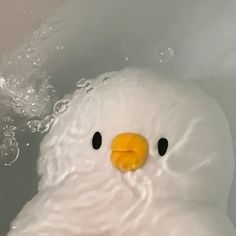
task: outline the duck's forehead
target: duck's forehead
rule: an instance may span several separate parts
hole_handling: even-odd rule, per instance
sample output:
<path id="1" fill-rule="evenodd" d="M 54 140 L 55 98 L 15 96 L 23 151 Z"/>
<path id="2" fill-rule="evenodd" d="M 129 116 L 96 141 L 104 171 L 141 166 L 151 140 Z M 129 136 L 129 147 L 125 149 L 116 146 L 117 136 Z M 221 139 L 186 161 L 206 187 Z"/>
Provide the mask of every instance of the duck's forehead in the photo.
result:
<path id="1" fill-rule="evenodd" d="M 120 81 L 115 78 L 111 81 L 109 85 L 104 85 L 99 88 L 97 93 L 92 100 L 96 100 L 102 104 L 103 112 L 113 114 L 125 112 L 125 114 L 146 116 L 159 113 L 159 115 L 168 112 L 173 108 L 177 109 L 185 106 L 186 108 L 193 105 L 193 103 L 198 103 L 195 94 L 190 92 L 191 88 L 182 84 L 158 78 L 144 78 L 128 81 Z"/>
<path id="2" fill-rule="evenodd" d="M 143 74 L 132 74 L 127 77 L 127 74 L 122 75 L 118 74 L 110 78 L 108 83 L 103 83 L 104 78 L 106 78 L 106 75 L 98 78 L 93 82 L 94 90 L 88 95 L 85 91 L 81 91 L 75 94 L 72 104 L 72 113 L 76 113 L 77 120 L 83 113 L 87 118 L 88 120 L 92 119 L 93 123 L 102 120 L 102 122 L 114 121 L 119 122 L 122 126 L 125 122 L 130 124 L 133 120 L 150 122 L 163 120 L 164 121 L 172 117 L 176 120 L 177 118 L 182 119 L 182 115 L 186 118 L 187 113 L 190 120 L 193 116 L 197 116 L 201 110 L 205 110 L 207 102 L 209 99 L 203 92 L 195 87 L 182 83 L 161 78 L 157 76 Z"/>

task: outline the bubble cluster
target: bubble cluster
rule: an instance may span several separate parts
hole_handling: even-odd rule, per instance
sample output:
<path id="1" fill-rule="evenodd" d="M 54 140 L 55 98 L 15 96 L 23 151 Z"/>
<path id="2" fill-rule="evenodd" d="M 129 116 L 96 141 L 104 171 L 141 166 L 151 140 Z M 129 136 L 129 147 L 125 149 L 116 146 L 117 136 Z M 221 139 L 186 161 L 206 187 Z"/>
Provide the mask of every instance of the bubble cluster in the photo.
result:
<path id="1" fill-rule="evenodd" d="M 20 148 L 18 140 L 22 137 L 29 132 L 37 136 L 38 135 L 44 135 L 49 131 L 55 120 L 54 116 L 53 115 L 49 115 L 42 119 L 31 119 L 25 122 L 18 124 L 12 117 L 8 116 L 4 117 L 2 121 L 3 123 L 2 127 L 1 128 L 0 133 L 3 137 L 0 137 L 0 165 L 9 166 L 10 166 L 15 163 L 18 159 L 20 154 Z M 21 146 L 29 147 L 31 143 L 28 141 L 22 142 L 21 140 Z M 17 137 L 16 135 L 17 132 Z"/>
<path id="2" fill-rule="evenodd" d="M 84 87 L 85 85 L 86 80 L 87 79 L 83 78 L 81 79 L 76 83 L 76 87 L 79 89 Z"/>
<path id="3" fill-rule="evenodd" d="M 59 19 L 55 18 L 48 18 L 44 23 L 40 29 L 41 30 L 34 31 L 33 34 L 36 37 L 40 39 L 45 40 L 51 37 L 53 34 L 54 33 L 60 32 L 61 28 L 59 23 L 60 23 Z"/>
<path id="4" fill-rule="evenodd" d="M 18 142 L 15 136 L 15 133 L 17 129 L 17 127 L 13 125 L 14 120 L 10 117 L 8 116 L 3 119 L 3 124 L 2 133 L 3 137 L 2 138 L 2 142 L 0 145 L 0 164 L 2 165 L 9 166 L 16 162 L 19 156 L 20 150 L 18 146 Z"/>
<path id="5" fill-rule="evenodd" d="M 1 58 L 0 71 L 0 101 L 1 109 L 6 110 L 6 114 L 12 114 L 11 116 L 1 117 L 0 130 L 0 165 L 9 166 L 16 162 L 19 157 L 21 147 L 28 147 L 32 144 L 29 140 L 24 142 L 22 137 L 29 132 L 32 134 L 40 137 L 48 132 L 54 122 L 56 115 L 65 111 L 68 105 L 68 100 L 60 100 L 55 103 L 57 96 L 50 75 L 44 70 L 43 65 L 50 52 L 42 49 L 42 45 L 51 45 L 49 41 L 45 41 L 60 31 L 60 23 L 58 19 L 52 17 L 47 19 L 42 19 L 43 23 L 40 28 L 33 32 L 33 34 L 25 40 L 24 44 L 12 52 L 12 53 Z M 59 41 L 55 46 L 49 48 L 50 50 L 59 51 L 64 49 L 64 45 Z M 19 123 L 12 118 L 13 115 L 22 121 Z M 21 6 L 19 2 L 18 10 L 21 11 Z M 87 85 L 86 90 L 89 90 L 89 86 Z"/>
<path id="6" fill-rule="evenodd" d="M 39 73 L 37 76 L 37 81 L 31 83 L 25 86 L 26 81 L 18 80 L 18 77 L 12 77 L 15 75 L 11 74 L 5 79 L 2 75 L 0 78 L 0 91 L 1 103 L 7 107 L 14 110 L 18 114 L 28 117 L 40 116 L 44 116 L 44 114 L 48 113 L 50 108 L 50 104 L 54 99 L 55 95 L 55 91 L 52 86 L 50 80 L 47 76 L 43 79 Z"/>
<path id="7" fill-rule="evenodd" d="M 42 134 L 43 134 L 49 131 L 51 127 L 54 122 L 55 118 L 53 117 L 55 116 L 50 115 L 46 116 L 44 119 L 40 120 L 42 119 L 29 120 L 27 123 L 28 128 L 29 128 L 32 133 L 37 133 L 35 132 Z"/>
<path id="8" fill-rule="evenodd" d="M 9 55 L 3 58 L 0 65 L 0 90 L 1 104 L 20 115 L 28 118 L 35 117 L 39 117 L 41 118 L 50 113 L 53 105 L 56 99 L 56 94 L 54 88 L 53 88 L 51 79 L 47 72 L 43 68 L 43 64 L 48 56 L 49 52 L 45 50 L 42 50 L 42 45 L 44 40 L 49 38 L 54 34 L 60 31 L 60 21 L 55 18 L 47 18 L 43 23 L 41 27 L 25 40 L 24 44 Z M 62 44 L 58 44 L 54 50 L 61 50 L 65 47 Z"/>
<path id="9" fill-rule="evenodd" d="M 84 89 L 86 92 L 86 94 L 90 94 L 94 89 L 94 87 L 92 85 L 91 81 L 88 80 L 84 78 L 80 79 L 76 84 L 76 88 L 79 89 Z"/>

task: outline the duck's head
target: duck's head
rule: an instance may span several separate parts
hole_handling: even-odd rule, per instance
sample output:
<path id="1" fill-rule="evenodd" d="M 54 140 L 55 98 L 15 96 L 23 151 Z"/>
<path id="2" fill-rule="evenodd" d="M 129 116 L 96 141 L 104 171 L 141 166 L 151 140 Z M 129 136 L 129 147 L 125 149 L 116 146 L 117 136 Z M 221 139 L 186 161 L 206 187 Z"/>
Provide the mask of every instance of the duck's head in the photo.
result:
<path id="1" fill-rule="evenodd" d="M 169 198 L 184 200 L 204 201 L 217 204 L 225 207 L 233 173 L 233 152 L 230 134 L 226 118 L 216 102 L 195 85 L 175 81 L 163 78 L 145 70 L 133 69 L 125 69 L 119 72 L 106 73 L 88 82 L 82 82 L 70 101 L 67 111 L 57 118 L 49 134 L 45 137 L 41 149 L 41 156 L 39 162 L 39 172 L 42 176 L 41 188 L 58 183 L 70 173 L 75 172 L 98 177 L 105 174 L 108 178 L 121 178 L 134 179 L 138 176 L 145 176 L 153 188 L 153 198 Z M 139 185 L 137 178 L 133 188 Z"/>

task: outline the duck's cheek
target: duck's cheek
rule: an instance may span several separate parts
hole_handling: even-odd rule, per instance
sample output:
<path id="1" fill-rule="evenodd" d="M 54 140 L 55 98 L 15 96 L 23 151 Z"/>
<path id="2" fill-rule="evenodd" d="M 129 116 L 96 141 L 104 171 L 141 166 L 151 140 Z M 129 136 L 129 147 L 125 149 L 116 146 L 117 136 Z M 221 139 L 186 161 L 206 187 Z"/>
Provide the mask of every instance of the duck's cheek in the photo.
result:
<path id="1" fill-rule="evenodd" d="M 207 150 L 207 146 L 203 147 L 203 143 L 200 148 L 199 145 L 199 140 L 200 140 L 199 136 L 192 133 L 192 135 L 187 137 L 179 137 L 179 139 L 172 142 L 170 148 L 169 146 L 168 150 L 163 159 L 165 159 L 165 165 L 168 170 L 176 174 L 184 174 L 189 173 L 195 170 L 208 163 L 207 160 L 208 153 L 203 151 L 205 149 Z"/>

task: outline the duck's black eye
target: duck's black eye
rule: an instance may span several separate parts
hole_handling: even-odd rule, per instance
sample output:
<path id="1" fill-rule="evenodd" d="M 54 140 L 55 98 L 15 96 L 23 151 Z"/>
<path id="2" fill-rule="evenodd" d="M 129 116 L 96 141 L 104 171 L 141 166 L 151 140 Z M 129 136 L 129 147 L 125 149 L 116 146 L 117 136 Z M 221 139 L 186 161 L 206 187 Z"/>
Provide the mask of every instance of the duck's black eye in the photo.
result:
<path id="1" fill-rule="evenodd" d="M 165 138 L 160 138 L 157 145 L 158 151 L 160 155 L 160 156 L 164 156 L 168 148 L 168 140 Z"/>
<path id="2" fill-rule="evenodd" d="M 95 150 L 97 150 L 101 147 L 102 143 L 102 137 L 100 132 L 96 132 L 93 136 L 92 141 L 92 145 Z"/>

